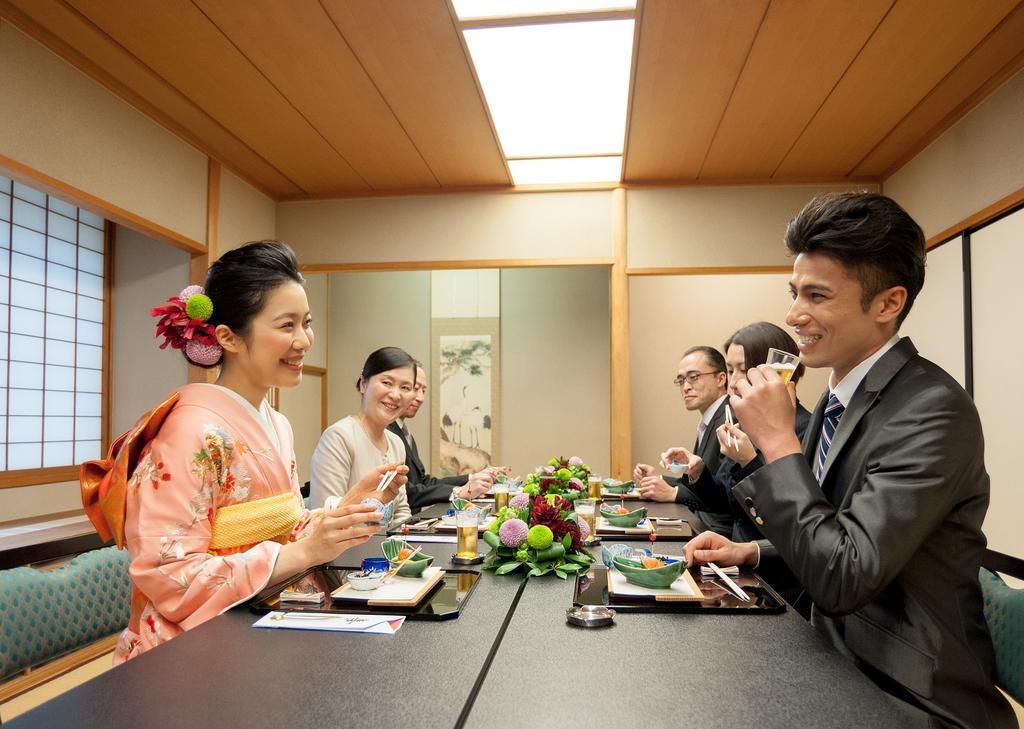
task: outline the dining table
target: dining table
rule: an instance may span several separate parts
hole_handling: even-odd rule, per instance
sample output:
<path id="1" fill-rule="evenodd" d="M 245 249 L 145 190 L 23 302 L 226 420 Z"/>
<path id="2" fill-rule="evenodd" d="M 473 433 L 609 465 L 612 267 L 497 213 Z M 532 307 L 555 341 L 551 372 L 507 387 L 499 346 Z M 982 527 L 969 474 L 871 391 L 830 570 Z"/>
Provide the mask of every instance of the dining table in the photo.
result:
<path id="1" fill-rule="evenodd" d="M 258 616 L 246 603 L 237 606 L 172 640 L 90 680 L 5 724 L 15 729 L 68 727 L 114 729 L 233 727 L 418 727 L 492 729 L 512 727 L 676 727 L 694 725 L 704 729 L 750 727 L 889 727 L 910 725 L 911 716 L 900 702 L 881 690 L 849 660 L 837 652 L 792 608 L 775 613 L 620 612 L 609 627 L 583 628 L 567 624 L 566 610 L 573 606 L 574 580 L 549 575 L 527 579 L 519 572 L 503 575 L 484 570 L 456 620 L 407 620 L 394 636 L 308 630 L 254 629 Z M 379 536 L 339 557 L 337 565 L 358 566 L 364 557 L 381 555 Z M 649 503 L 649 514 L 697 523 L 687 508 L 673 503 Z M 427 541 L 417 544 L 440 565 L 450 567 L 454 543 Z M 658 542 L 659 553 L 681 555 L 683 541 Z M 419 514 L 419 519 L 442 514 L 447 505 L 436 505 Z M 604 569 L 599 554 L 592 569 Z M 651 545 L 632 536 L 638 547 Z"/>

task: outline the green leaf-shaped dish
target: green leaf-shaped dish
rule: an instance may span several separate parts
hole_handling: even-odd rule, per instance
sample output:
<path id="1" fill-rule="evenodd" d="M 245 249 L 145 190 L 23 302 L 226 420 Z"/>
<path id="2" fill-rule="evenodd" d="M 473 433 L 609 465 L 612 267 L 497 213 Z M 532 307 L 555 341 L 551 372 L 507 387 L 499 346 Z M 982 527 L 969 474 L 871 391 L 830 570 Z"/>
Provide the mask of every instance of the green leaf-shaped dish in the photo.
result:
<path id="1" fill-rule="evenodd" d="M 624 494 L 634 489 L 634 482 L 632 481 L 618 482 L 612 479 L 605 479 L 602 484 L 604 490 L 610 493 L 619 494 Z"/>
<path id="2" fill-rule="evenodd" d="M 614 566 L 626 577 L 627 581 L 640 586 L 652 588 L 665 588 L 671 585 L 680 575 L 685 567 L 685 561 L 681 559 L 677 561 L 668 563 L 661 567 L 655 568 L 644 568 L 638 561 L 616 555 L 612 559 Z"/>
<path id="3" fill-rule="evenodd" d="M 403 577 L 419 577 L 433 561 L 433 556 L 420 552 L 404 563 L 396 574 Z M 381 544 L 382 551 L 389 561 L 392 568 L 401 561 L 397 556 L 402 549 L 412 549 L 406 541 L 399 539 L 386 539 Z"/>
<path id="4" fill-rule="evenodd" d="M 636 509 L 625 514 L 619 514 L 607 509 L 603 505 L 600 511 L 601 516 L 605 518 L 609 525 L 628 528 L 636 527 L 641 520 L 647 516 L 647 508 L 643 507 Z"/>

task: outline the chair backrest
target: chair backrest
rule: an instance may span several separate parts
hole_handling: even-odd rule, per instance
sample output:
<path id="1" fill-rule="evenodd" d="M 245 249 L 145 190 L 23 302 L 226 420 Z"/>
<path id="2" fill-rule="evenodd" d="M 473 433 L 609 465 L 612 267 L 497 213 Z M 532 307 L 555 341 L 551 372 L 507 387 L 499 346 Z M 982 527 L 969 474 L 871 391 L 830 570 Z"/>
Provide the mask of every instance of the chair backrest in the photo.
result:
<path id="1" fill-rule="evenodd" d="M 129 559 L 127 551 L 109 547 L 79 554 L 63 566 L 50 570 L 22 567 L 0 571 L 0 681 L 28 668 L 33 667 L 121 630 L 128 624 L 130 609 Z"/>
<path id="2" fill-rule="evenodd" d="M 986 550 L 979 576 L 984 598 L 984 612 L 995 650 L 997 683 L 1019 703 L 1024 703 L 1024 589 L 1015 589 L 1006 584 L 995 572 L 999 572 L 1024 580 L 1024 560 L 990 550 Z"/>

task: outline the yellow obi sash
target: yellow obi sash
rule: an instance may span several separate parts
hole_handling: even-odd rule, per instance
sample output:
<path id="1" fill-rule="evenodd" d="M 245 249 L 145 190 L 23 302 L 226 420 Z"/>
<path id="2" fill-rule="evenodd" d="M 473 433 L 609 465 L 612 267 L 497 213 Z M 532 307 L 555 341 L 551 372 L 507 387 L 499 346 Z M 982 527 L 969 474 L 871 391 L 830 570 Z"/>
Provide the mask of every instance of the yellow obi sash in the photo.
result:
<path id="1" fill-rule="evenodd" d="M 285 542 L 303 513 L 299 500 L 294 493 L 288 492 L 279 495 L 219 508 L 214 515 L 210 545 L 210 550 L 221 550 L 244 546 L 270 540 Z"/>

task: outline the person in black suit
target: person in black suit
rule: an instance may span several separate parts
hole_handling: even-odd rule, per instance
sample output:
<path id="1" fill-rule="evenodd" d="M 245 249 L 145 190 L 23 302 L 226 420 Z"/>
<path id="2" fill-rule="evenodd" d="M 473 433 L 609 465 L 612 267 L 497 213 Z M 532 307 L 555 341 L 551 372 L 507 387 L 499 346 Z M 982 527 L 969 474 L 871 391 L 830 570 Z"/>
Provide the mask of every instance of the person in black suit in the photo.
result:
<path id="1" fill-rule="evenodd" d="M 686 410 L 701 412 L 693 451 L 682 448 L 676 449 L 679 462 L 686 466 L 686 473 L 678 478 L 659 476 L 653 466 L 641 463 L 636 465 L 633 476 L 642 497 L 656 501 L 681 503 L 692 509 L 704 527 L 724 535 L 731 535 L 733 519 L 725 491 L 714 477 L 721 457 L 715 431 L 725 420 L 726 392 L 727 380 L 725 360 L 719 351 L 709 346 L 696 346 L 687 350 L 680 361 L 674 382 L 679 388 Z"/>
<path id="2" fill-rule="evenodd" d="M 401 417 L 389 425 L 388 429 L 402 438 L 406 446 L 406 464 L 409 468 L 408 481 L 406 485 L 406 492 L 412 512 L 416 513 L 429 504 L 448 502 L 453 496 L 469 499 L 478 498 L 487 493 L 493 482 L 494 470 L 490 469 L 474 474 L 443 477 L 436 477 L 426 473 L 425 466 L 420 458 L 415 440 L 404 422 L 416 416 L 425 398 L 426 386 L 426 374 L 421 365 L 417 364 L 417 372 L 413 398 Z"/>
<path id="3" fill-rule="evenodd" d="M 883 689 L 904 701 L 923 727 L 1017 728 L 1012 710 L 994 685 L 994 655 L 984 616 L 978 573 L 986 542 L 982 529 L 990 498 L 980 417 L 969 395 L 943 369 L 921 357 L 910 340 L 897 333 L 924 281 L 925 252 L 923 231 L 895 201 L 873 192 L 822 195 L 812 200 L 787 227 L 786 244 L 796 257 L 790 285 L 793 301 L 786 322 L 795 329 L 804 365 L 831 368 L 829 386 L 815 409 L 802 445 L 794 433 L 794 402 L 779 375 L 765 365 L 748 371 L 732 402 L 745 432 L 763 453 L 765 464 L 733 488 L 733 496 L 744 505 L 767 541 L 737 543 L 715 534 L 698 534 L 685 548 L 688 563 L 770 567 L 781 559 L 801 582 L 812 600 L 811 622 L 821 635 Z"/>

